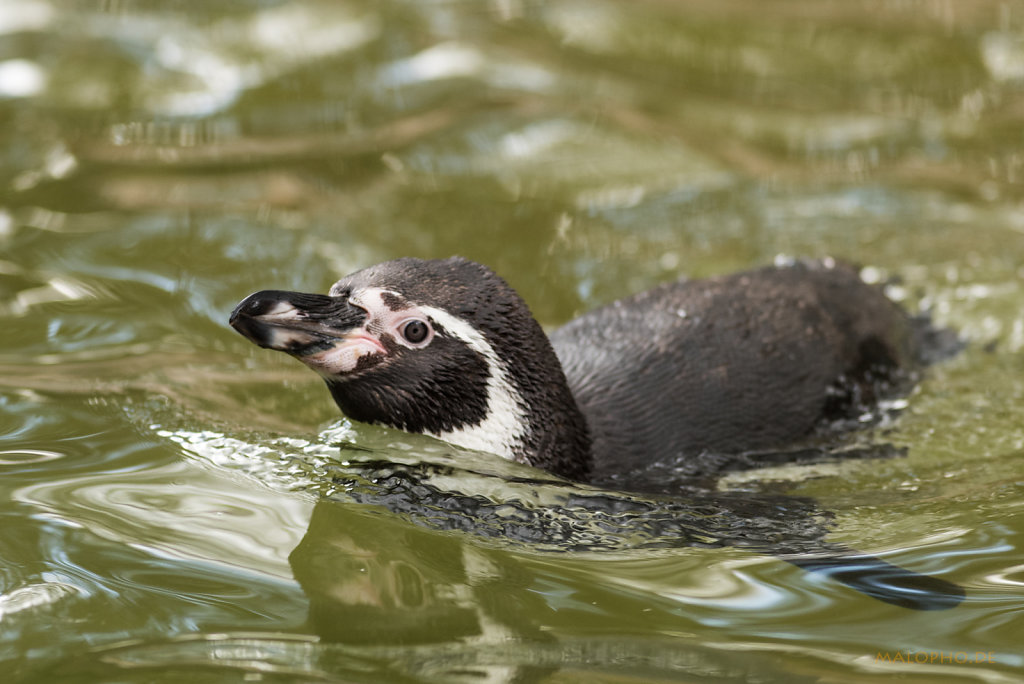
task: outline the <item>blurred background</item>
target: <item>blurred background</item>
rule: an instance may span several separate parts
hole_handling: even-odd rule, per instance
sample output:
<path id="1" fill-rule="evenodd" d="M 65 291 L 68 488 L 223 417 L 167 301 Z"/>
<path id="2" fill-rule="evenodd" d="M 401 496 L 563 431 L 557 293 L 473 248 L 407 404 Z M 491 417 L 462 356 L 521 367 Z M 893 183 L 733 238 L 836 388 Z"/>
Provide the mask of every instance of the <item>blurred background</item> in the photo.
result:
<path id="1" fill-rule="evenodd" d="M 0 656 L 18 681 L 460 681 L 857 681 L 893 673 L 912 681 L 1010 681 L 1019 673 L 1024 532 L 1024 360 L 1024 2 L 996 0 L 447 0 L 322 0 L 203 2 L 1 0 L 0 5 L 0 570 Z M 453 254 L 487 263 L 512 283 L 546 327 L 664 280 L 729 272 L 783 258 L 832 256 L 857 263 L 908 307 L 960 331 L 970 346 L 956 358 L 931 369 L 899 415 L 865 437 L 906 449 L 906 458 L 769 472 L 722 487 L 810 495 L 835 514 L 833 538 L 967 586 L 971 601 L 939 618 L 887 606 L 768 558 L 732 549 L 637 550 L 623 531 L 610 553 L 547 553 L 432 528 L 384 505 L 374 478 L 374 506 L 357 500 L 344 464 L 355 451 L 385 461 L 452 456 L 443 445 L 341 421 L 321 382 L 292 360 L 254 348 L 226 326 L 227 315 L 246 293 L 267 288 L 323 292 L 341 275 L 388 258 Z M 486 482 L 488 501 L 565 500 L 566 489 L 524 490 L 499 480 Z M 969 653 L 973 661 L 883 662 L 880 653 Z"/>

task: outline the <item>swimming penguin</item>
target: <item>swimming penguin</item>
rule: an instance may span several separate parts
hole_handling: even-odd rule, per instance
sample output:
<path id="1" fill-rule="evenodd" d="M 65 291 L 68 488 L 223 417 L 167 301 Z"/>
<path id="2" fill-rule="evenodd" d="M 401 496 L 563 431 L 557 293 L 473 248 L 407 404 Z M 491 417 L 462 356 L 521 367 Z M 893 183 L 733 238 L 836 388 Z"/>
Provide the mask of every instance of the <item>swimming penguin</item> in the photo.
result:
<path id="1" fill-rule="evenodd" d="M 853 402 L 870 397 L 881 378 L 914 365 L 913 332 L 910 317 L 877 288 L 863 282 L 853 267 L 829 261 L 796 263 L 703 280 L 672 282 L 589 312 L 547 336 L 516 292 L 489 268 L 465 259 L 427 260 L 403 258 L 366 268 L 335 283 L 327 296 L 267 290 L 247 297 L 231 314 L 230 325 L 257 345 L 289 353 L 322 375 L 341 411 L 352 419 L 430 435 L 464 447 L 486 451 L 575 480 L 604 481 L 647 464 L 698 455 L 777 448 L 800 439 Z"/>
<path id="2" fill-rule="evenodd" d="M 482 264 L 455 257 L 443 260 L 395 259 L 356 272 L 334 283 L 327 295 L 267 290 L 250 295 L 231 313 L 230 325 L 255 344 L 291 354 L 322 376 L 340 410 L 354 420 L 430 435 L 460 446 L 490 452 L 573 480 L 602 484 L 648 465 L 697 458 L 704 454 L 754 452 L 781 448 L 807 437 L 823 424 L 871 403 L 878 392 L 917 366 L 920 326 L 876 287 L 863 282 L 855 268 L 832 260 L 797 262 L 708 279 L 671 282 L 586 313 L 547 336 L 519 295 L 501 278 Z M 920 608 L 947 608 L 959 602 L 964 592 L 945 581 L 914 574 L 866 555 L 854 567 L 847 556 L 792 561 L 808 569 L 836 573 L 840 580 L 888 602 Z M 903 585 L 895 599 L 871 583 Z"/>

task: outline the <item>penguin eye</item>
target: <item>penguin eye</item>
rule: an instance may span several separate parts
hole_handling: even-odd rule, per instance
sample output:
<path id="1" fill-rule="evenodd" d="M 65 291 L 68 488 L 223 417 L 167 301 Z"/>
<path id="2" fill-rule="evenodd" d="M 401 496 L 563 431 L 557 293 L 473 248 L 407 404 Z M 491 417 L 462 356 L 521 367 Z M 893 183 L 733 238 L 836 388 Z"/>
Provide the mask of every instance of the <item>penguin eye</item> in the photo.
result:
<path id="1" fill-rule="evenodd" d="M 429 333 L 429 328 L 426 322 L 418 319 L 412 319 L 404 324 L 401 328 L 401 333 L 405 340 L 411 344 L 418 344 L 423 342 L 427 337 Z"/>

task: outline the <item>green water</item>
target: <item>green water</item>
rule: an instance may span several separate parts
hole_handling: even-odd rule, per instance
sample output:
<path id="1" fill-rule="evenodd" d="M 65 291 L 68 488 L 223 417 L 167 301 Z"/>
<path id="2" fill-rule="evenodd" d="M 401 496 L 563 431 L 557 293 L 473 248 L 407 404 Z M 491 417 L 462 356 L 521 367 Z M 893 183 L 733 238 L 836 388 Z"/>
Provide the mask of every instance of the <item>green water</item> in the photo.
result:
<path id="1" fill-rule="evenodd" d="M 444 682 L 865 681 L 898 676 L 905 681 L 1015 681 L 1024 674 L 1024 475 L 1024 2 L 926 0 L 349 2 L 322 0 L 180 3 L 7 1 L 0 4 L 0 648 L 6 681 L 31 682 Z M 517 509 L 564 505 L 568 488 L 471 475 L 506 467 L 434 442 L 340 421 L 321 381 L 292 360 L 252 347 L 225 324 L 234 303 L 257 288 L 323 291 L 343 273 L 395 256 L 441 257 L 456 253 L 487 263 L 513 283 L 545 326 L 666 279 L 727 272 L 789 256 L 835 256 L 870 266 L 868 277 L 897 282 L 889 293 L 963 333 L 968 350 L 929 371 L 900 414 L 862 438 L 907 448 L 907 457 L 778 469 L 729 479 L 721 487 L 812 496 L 835 516 L 831 539 L 966 586 L 969 600 L 952 610 L 927 614 L 890 606 L 767 556 L 733 548 L 657 547 L 618 530 L 603 550 L 567 551 L 541 533 L 531 544 L 454 530 L 389 504 L 387 482 L 361 482 L 355 460 L 456 464 L 447 485 Z"/>

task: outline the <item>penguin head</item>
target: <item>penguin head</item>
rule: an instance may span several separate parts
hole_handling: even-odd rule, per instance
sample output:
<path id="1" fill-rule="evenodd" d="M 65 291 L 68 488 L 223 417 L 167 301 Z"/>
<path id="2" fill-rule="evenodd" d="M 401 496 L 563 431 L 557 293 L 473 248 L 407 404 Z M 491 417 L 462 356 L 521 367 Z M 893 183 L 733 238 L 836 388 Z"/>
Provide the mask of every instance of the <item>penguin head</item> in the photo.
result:
<path id="1" fill-rule="evenodd" d="M 257 345 L 291 354 L 323 377 L 341 411 L 355 420 L 431 435 L 464 447 L 486 451 L 575 478 L 585 473 L 587 460 L 586 429 L 547 337 L 516 292 L 496 274 L 480 264 L 456 257 L 445 260 L 397 259 L 362 270 L 337 281 L 326 295 L 267 290 L 248 296 L 231 313 L 230 325 Z"/>

